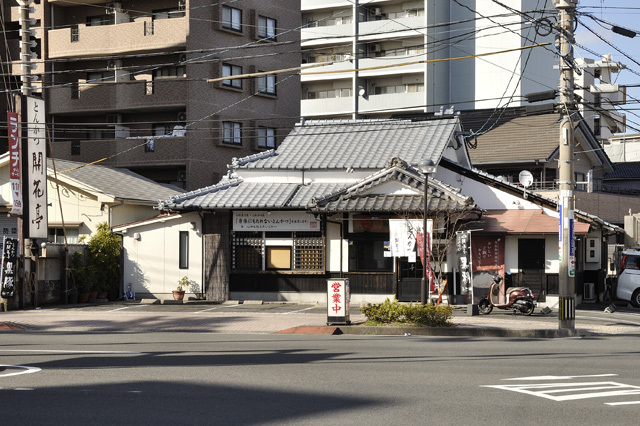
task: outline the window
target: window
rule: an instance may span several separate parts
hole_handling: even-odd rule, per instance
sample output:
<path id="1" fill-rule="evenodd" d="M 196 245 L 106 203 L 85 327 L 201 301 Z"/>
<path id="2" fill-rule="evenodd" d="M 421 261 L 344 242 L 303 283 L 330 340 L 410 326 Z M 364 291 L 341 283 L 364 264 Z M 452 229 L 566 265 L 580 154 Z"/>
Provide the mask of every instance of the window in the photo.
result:
<path id="1" fill-rule="evenodd" d="M 321 232 L 304 232 L 300 231 L 290 232 L 263 232 L 259 231 L 243 232 L 234 231 L 232 235 L 232 268 L 238 270 L 263 270 L 263 258 L 264 260 L 264 269 L 279 270 L 302 270 L 319 272 L 324 270 L 324 240 Z"/>
<path id="2" fill-rule="evenodd" d="M 242 11 L 239 9 L 226 6 L 222 6 L 222 27 L 228 29 L 236 31 L 242 31 Z"/>
<path id="3" fill-rule="evenodd" d="M 385 245 L 388 244 L 389 234 L 383 234 L 381 235 L 365 235 L 354 237 L 349 240 L 349 271 L 392 271 L 392 258 L 384 257 Z"/>
<path id="4" fill-rule="evenodd" d="M 275 148 L 275 139 L 276 129 L 272 128 L 260 127 L 258 130 L 258 148 Z"/>
<path id="5" fill-rule="evenodd" d="M 223 122 L 223 142 L 228 144 L 232 144 L 241 145 L 242 143 L 242 127 L 241 123 L 235 122 Z"/>
<path id="6" fill-rule="evenodd" d="M 64 237 L 64 230 L 61 228 L 48 228 L 48 242 L 53 243 L 63 244 L 65 242 Z M 77 244 L 79 235 L 79 229 L 75 228 L 74 229 L 66 228 L 67 242 L 70 244 Z"/>
<path id="7" fill-rule="evenodd" d="M 259 76 L 257 79 L 257 87 L 259 92 L 261 93 L 275 95 L 276 93 L 276 78 L 275 74 L 268 74 L 270 75 Z"/>
<path id="8" fill-rule="evenodd" d="M 222 64 L 222 77 L 226 77 L 238 75 L 242 74 L 242 68 L 243 67 L 229 64 Z M 222 83 L 223 86 L 231 87 L 235 88 L 242 89 L 242 79 L 235 79 L 233 80 L 223 80 Z"/>
<path id="9" fill-rule="evenodd" d="M 185 77 L 185 66 L 174 66 L 172 67 L 166 67 L 154 70 L 153 75 L 154 79 L 171 78 L 181 78 Z"/>
<path id="10" fill-rule="evenodd" d="M 189 260 L 189 233 L 186 231 L 180 231 L 179 236 L 179 269 L 188 269 L 189 265 L 188 266 Z"/>
<path id="11" fill-rule="evenodd" d="M 258 25 L 257 34 L 259 38 L 275 40 L 276 38 L 276 20 L 268 17 L 258 16 Z"/>

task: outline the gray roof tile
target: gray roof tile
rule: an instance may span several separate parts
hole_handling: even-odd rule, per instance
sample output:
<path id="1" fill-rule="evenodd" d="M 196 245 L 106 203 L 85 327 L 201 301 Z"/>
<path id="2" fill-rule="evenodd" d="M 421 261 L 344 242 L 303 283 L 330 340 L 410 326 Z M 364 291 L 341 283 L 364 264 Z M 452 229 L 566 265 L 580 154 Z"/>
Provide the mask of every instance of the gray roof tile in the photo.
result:
<path id="1" fill-rule="evenodd" d="M 174 186 L 163 185 L 146 178 L 127 169 L 110 167 L 98 165 L 85 165 L 85 163 L 56 159 L 55 164 L 57 173 L 68 177 L 78 182 L 118 199 L 153 203 L 184 192 L 184 190 Z M 52 161 L 49 157 L 48 162 L 50 171 L 52 171 Z"/>
<path id="2" fill-rule="evenodd" d="M 401 157 L 414 164 L 427 157 L 437 162 L 459 125 L 458 116 L 439 119 L 415 122 L 404 120 L 360 120 L 308 121 L 303 125 L 297 125 L 276 150 L 234 160 L 232 165 L 239 168 L 317 170 L 354 168 L 376 170 L 384 168 L 389 160 L 394 157 Z"/>

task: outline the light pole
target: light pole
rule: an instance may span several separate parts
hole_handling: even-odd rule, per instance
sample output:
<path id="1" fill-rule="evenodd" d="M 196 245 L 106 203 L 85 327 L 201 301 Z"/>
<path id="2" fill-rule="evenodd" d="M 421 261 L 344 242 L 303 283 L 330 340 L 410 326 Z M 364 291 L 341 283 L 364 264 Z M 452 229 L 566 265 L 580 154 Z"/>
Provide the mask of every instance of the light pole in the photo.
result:
<path id="1" fill-rule="evenodd" d="M 418 168 L 423 173 L 424 177 L 423 211 L 423 228 L 422 257 L 423 271 L 420 290 L 421 304 L 426 305 L 427 283 L 427 225 L 428 203 L 428 175 L 435 173 L 436 166 L 430 158 L 424 158 L 418 162 Z M 429 288 L 429 296 L 430 294 L 430 286 Z"/>

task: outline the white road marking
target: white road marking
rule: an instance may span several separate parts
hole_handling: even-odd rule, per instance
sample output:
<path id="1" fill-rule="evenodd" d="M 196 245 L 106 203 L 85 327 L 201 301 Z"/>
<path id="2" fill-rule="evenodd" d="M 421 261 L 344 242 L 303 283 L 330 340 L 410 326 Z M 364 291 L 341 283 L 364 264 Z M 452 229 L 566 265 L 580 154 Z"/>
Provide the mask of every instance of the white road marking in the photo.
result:
<path id="1" fill-rule="evenodd" d="M 487 387 L 523 393 L 556 401 L 565 401 L 582 399 L 640 394 L 640 387 L 614 382 L 588 382 L 584 383 L 560 383 L 538 384 L 503 385 L 493 386 L 483 386 Z M 608 390 L 604 392 L 593 392 L 599 390 Z M 577 392 L 579 393 L 566 394 L 570 392 Z M 564 393 L 564 395 L 556 395 L 559 393 Z"/>
<path id="2" fill-rule="evenodd" d="M 214 307 L 212 308 L 211 308 L 199 311 L 193 312 L 196 314 L 208 312 L 210 311 L 219 309 L 219 307 Z"/>
<path id="3" fill-rule="evenodd" d="M 142 354 L 142 352 L 120 351 L 89 351 L 67 350 L 33 350 L 11 349 L 0 349 L 0 352 L 15 352 L 38 353 L 57 353 L 80 354 Z"/>
<path id="4" fill-rule="evenodd" d="M 605 403 L 605 405 L 617 406 L 618 405 L 627 405 L 640 404 L 640 401 L 628 401 L 626 402 L 621 402 Z"/>
<path id="5" fill-rule="evenodd" d="M 293 311 L 283 313 L 286 314 L 284 315 L 289 314 L 296 313 L 305 311 L 310 310 L 315 308 L 315 306 L 311 307 L 310 307 Z"/>
<path id="6" fill-rule="evenodd" d="M 16 376 L 17 375 L 35 373 L 41 371 L 41 369 L 37 367 L 22 366 L 6 365 L 0 365 L 0 367 L 10 368 L 17 369 L 22 369 L 25 371 L 12 372 L 8 372 L 4 373 L 0 371 L 0 377 Z"/>
<path id="7" fill-rule="evenodd" d="M 566 380 L 578 378 L 595 377 L 606 377 L 617 376 L 617 374 L 598 374 L 596 375 L 589 375 L 567 376 L 554 376 L 550 375 L 544 376 L 535 376 L 515 378 L 508 378 L 502 380 L 531 380 L 529 381 L 538 380 Z"/>
<path id="8" fill-rule="evenodd" d="M 617 318 L 610 318 L 609 321 L 613 321 L 617 322 L 621 324 L 630 325 L 635 325 L 640 326 L 640 322 L 630 321 Z M 608 319 L 605 317 L 601 317 L 581 316 L 576 316 L 576 319 L 589 319 L 598 320 L 602 321 L 604 319 Z"/>
<path id="9" fill-rule="evenodd" d="M 32 391 L 35 389 L 33 388 L 17 388 L 13 390 L 17 391 Z"/>

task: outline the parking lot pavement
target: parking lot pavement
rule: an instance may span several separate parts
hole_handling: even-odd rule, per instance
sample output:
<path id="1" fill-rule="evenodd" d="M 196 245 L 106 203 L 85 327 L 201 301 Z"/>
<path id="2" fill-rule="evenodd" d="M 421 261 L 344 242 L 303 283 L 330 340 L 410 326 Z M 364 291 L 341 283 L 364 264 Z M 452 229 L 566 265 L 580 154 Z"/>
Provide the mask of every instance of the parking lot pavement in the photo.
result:
<path id="1" fill-rule="evenodd" d="M 37 332 L 142 332 L 165 331 L 230 333 L 272 333 L 296 327 L 326 325 L 327 315 L 326 306 L 313 304 L 279 303 L 212 304 L 205 303 L 165 304 L 148 304 L 136 302 L 110 302 L 101 304 L 69 305 L 0 313 L 0 325 L 5 324 L 4 330 L 14 328 Z M 466 331 L 473 335 L 470 330 L 486 330 L 497 335 L 525 336 L 527 330 L 548 332 L 559 329 L 557 311 L 545 315 L 538 309 L 531 317 L 495 309 L 490 315 L 467 315 L 465 307 L 455 307 L 453 320 L 454 326 L 449 330 Z M 612 314 L 603 312 L 603 307 L 590 306 L 576 311 L 575 327 L 582 332 L 601 334 L 640 334 L 640 310 L 622 308 Z M 353 324 L 364 323 L 365 317 L 360 312 L 360 305 L 351 305 L 351 320 Z"/>

